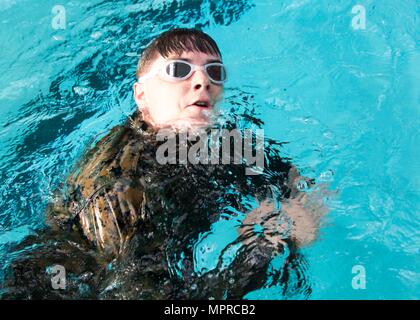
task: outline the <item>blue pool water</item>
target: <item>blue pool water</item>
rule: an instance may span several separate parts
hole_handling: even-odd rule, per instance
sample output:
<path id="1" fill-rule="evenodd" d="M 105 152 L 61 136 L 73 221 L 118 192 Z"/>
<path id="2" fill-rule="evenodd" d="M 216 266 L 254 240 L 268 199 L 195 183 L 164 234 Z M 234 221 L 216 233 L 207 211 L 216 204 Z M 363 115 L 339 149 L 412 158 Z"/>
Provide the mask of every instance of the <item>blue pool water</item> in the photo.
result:
<path id="1" fill-rule="evenodd" d="M 138 55 L 151 39 L 164 30 L 174 27 L 198 27 L 210 34 L 219 44 L 230 75 L 221 109 L 227 111 L 233 105 L 252 110 L 264 122 L 265 136 L 287 142 L 281 151 L 300 168 L 302 174 L 328 186 L 336 195 L 327 201 L 331 212 L 324 218 L 318 240 L 301 250 L 307 261 L 306 272 L 312 287 L 311 299 L 418 299 L 420 295 L 420 111 L 420 3 L 414 0 L 350 1 L 269 0 L 239 1 L 118 1 L 61 1 L 66 11 L 66 29 L 54 29 L 51 23 L 55 15 L 52 11 L 57 1 L 0 0 L 0 262 L 2 267 L 17 254 L 10 247 L 42 226 L 45 207 L 84 149 L 132 113 L 135 107 L 131 92 Z M 197 246 L 197 253 L 204 248 L 213 253 L 196 257 L 195 271 L 211 267 L 224 244 L 229 242 L 229 221 L 216 223 L 208 234 L 203 234 Z M 250 292 L 246 298 L 265 299 L 282 299 L 276 288 L 270 287 Z M 366 9 L 366 26 L 361 29 L 355 28 L 353 6 L 360 4 Z M 366 287 L 357 289 L 353 287 L 354 269 L 361 266 L 366 273 Z"/>

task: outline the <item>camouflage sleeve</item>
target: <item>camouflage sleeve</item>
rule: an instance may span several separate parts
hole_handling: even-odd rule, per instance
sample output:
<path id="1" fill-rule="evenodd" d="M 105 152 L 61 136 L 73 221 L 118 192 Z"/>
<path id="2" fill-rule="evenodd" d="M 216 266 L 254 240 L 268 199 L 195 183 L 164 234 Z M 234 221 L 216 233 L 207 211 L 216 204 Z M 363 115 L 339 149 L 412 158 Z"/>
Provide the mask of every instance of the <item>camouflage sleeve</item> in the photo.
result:
<path id="1" fill-rule="evenodd" d="M 136 171 L 141 152 L 139 137 L 127 126 L 117 126 L 106 136 L 99 141 L 83 158 L 67 181 L 67 191 L 65 197 L 59 197 L 57 201 L 49 205 L 47 212 L 47 224 L 54 226 L 70 226 L 74 229 L 79 229 L 85 236 L 89 240 L 106 253 L 113 255 L 120 254 L 125 245 L 134 232 L 137 224 L 144 215 L 144 194 L 140 179 L 136 178 Z"/>

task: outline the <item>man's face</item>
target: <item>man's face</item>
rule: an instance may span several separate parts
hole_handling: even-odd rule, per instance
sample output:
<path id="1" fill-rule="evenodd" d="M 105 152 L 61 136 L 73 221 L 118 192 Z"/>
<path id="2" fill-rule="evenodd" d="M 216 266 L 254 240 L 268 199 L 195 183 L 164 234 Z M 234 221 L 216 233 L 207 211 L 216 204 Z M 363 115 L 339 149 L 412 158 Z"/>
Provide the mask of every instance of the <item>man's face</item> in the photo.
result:
<path id="1" fill-rule="evenodd" d="M 210 116 L 215 112 L 215 105 L 221 98 L 223 91 L 223 85 L 218 85 L 211 82 L 204 70 L 197 70 L 188 78 L 181 81 L 170 81 L 158 75 L 151 77 L 141 84 L 137 83 L 134 84 L 134 96 L 138 107 L 142 110 L 146 120 L 156 128 L 167 126 L 179 127 L 192 126 L 205 126 L 209 124 Z M 155 60 L 151 66 L 151 70 L 162 65 L 168 60 L 184 60 L 190 63 L 201 66 L 211 62 L 221 62 L 219 56 L 194 51 L 192 52 L 185 52 L 180 55 L 174 54 L 165 59 L 161 55 Z M 208 102 L 208 107 L 193 105 L 198 101 L 204 101 Z"/>

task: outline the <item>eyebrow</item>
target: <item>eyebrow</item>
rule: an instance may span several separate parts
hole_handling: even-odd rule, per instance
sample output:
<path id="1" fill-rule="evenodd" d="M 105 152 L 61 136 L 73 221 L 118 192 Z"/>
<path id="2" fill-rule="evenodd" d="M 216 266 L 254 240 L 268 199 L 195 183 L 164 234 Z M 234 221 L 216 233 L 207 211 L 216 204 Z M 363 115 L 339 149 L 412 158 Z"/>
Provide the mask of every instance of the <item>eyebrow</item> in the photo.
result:
<path id="1" fill-rule="evenodd" d="M 182 58 L 176 56 L 169 58 L 175 60 L 180 60 L 185 61 L 191 63 L 192 63 L 192 60 L 188 58 Z M 214 63 L 221 63 L 223 62 L 219 59 L 208 59 L 205 64 Z"/>

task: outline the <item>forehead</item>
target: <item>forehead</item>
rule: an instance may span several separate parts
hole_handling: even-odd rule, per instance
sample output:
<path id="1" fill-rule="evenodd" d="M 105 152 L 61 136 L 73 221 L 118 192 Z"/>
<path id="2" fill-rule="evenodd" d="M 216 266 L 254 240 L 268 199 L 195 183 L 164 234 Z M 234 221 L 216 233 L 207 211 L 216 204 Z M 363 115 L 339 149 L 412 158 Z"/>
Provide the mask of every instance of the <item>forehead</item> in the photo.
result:
<path id="1" fill-rule="evenodd" d="M 216 59 L 221 60 L 219 56 L 220 55 L 207 53 L 196 51 L 185 51 L 180 54 L 181 55 L 174 53 L 170 54 L 168 58 L 169 59 L 179 58 L 190 59 L 203 59 L 201 60 L 210 59 L 214 60 Z"/>
<path id="2" fill-rule="evenodd" d="M 217 62 L 222 62 L 220 56 L 216 54 L 211 54 L 195 51 L 185 51 L 180 54 L 174 53 L 170 54 L 167 58 L 165 58 L 159 54 L 154 64 L 159 64 L 165 61 L 170 60 L 176 60 L 174 59 L 184 60 L 194 64 L 203 65 L 208 63 Z"/>

